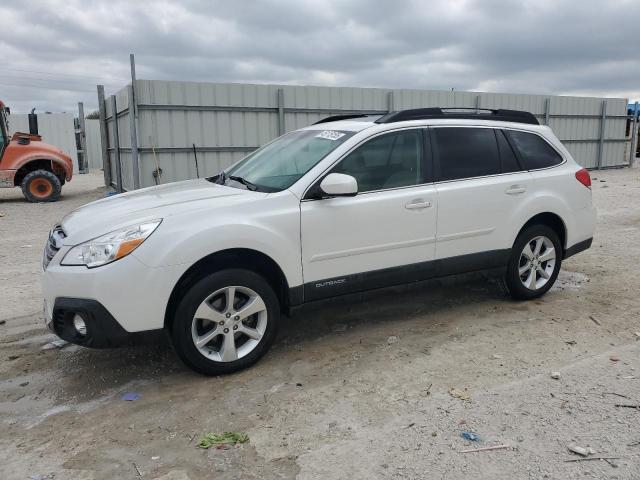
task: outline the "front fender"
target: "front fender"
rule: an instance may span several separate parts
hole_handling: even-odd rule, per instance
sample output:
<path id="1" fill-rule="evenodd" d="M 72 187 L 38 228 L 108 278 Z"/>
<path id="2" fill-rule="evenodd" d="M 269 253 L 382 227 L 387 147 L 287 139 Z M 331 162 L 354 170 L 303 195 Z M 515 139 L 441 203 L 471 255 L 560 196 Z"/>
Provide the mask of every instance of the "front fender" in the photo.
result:
<path id="1" fill-rule="evenodd" d="M 185 215 L 175 215 L 164 219 L 157 232 L 151 235 L 147 241 L 133 253 L 144 263 L 154 267 L 182 265 L 184 271 L 201 259 L 211 254 L 228 249 L 250 249 L 264 254 L 276 262 L 283 272 L 290 286 L 302 285 L 302 275 L 300 241 L 300 218 L 299 201 L 290 193 L 277 198 L 267 199 L 257 210 L 255 204 L 237 205 L 228 209 L 195 212 Z"/>
<path id="2" fill-rule="evenodd" d="M 27 164 L 33 161 L 43 161 L 41 160 L 49 161 L 61 168 L 65 172 L 65 181 L 70 181 L 72 177 L 72 160 L 68 157 L 64 158 L 53 155 L 49 152 L 45 151 L 29 151 L 29 152 L 18 157 L 12 163 L 16 166 L 10 167 L 17 171 Z"/>

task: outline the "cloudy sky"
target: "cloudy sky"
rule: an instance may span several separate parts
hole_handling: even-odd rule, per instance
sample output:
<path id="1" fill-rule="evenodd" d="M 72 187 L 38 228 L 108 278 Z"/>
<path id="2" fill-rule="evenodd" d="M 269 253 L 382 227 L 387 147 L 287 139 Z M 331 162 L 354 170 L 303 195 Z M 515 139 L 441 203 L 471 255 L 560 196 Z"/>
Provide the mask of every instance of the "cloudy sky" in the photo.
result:
<path id="1" fill-rule="evenodd" d="M 640 99 L 640 1 L 538 0 L 469 0 L 427 1 L 395 0 L 280 0 L 243 1 L 185 0 L 178 2 L 142 0 L 2 0 L 0 7 L 1 30 L 0 35 L 0 98 L 17 113 L 36 107 L 38 111 L 74 111 L 78 101 L 84 101 L 87 109 L 96 108 L 95 84 L 104 84 L 109 95 L 129 81 L 129 52 L 136 53 L 138 78 L 228 82 L 273 83 L 465 90 L 503 92 L 607 96 Z"/>

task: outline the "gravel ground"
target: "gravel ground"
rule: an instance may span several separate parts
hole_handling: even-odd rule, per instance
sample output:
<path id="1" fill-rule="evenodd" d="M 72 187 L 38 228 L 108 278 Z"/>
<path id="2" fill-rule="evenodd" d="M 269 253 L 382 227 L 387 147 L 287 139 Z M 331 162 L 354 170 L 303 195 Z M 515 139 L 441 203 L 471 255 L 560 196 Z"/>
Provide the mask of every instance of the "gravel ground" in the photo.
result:
<path id="1" fill-rule="evenodd" d="M 566 261 L 557 285 L 542 299 L 529 302 L 510 301 L 499 283 L 479 275 L 461 281 L 429 282 L 353 296 L 307 307 L 285 321 L 274 349 L 252 369 L 221 378 L 203 378 L 181 365 L 168 344 L 128 349 L 93 351 L 74 346 L 50 350 L 40 348 L 54 338 L 42 327 L 39 278 L 41 250 L 49 227 L 71 209 L 104 195 L 100 173 L 78 176 L 63 189 L 63 200 L 54 204 L 27 204 L 17 190 L 0 190 L 0 280 L 3 292 L 0 339 L 0 479 L 78 479 L 146 478 L 162 480 L 260 478 L 313 478 L 636 479 L 640 478 L 640 409 L 615 405 L 640 405 L 640 312 L 638 264 L 640 257 L 640 169 L 594 172 L 594 199 L 600 214 L 593 248 Z M 250 441 L 236 448 L 203 450 L 196 447 L 202 434 L 228 431 L 248 433 Z M 570 444 L 593 449 L 592 457 L 616 457 L 609 460 L 566 462 L 580 458 L 566 449 Z M 466 449 L 508 445 L 500 450 L 462 453 Z M 459 437 L 462 430 L 480 435 L 474 443 Z M 122 394 L 134 391 L 141 395 L 137 401 L 122 401 Z"/>

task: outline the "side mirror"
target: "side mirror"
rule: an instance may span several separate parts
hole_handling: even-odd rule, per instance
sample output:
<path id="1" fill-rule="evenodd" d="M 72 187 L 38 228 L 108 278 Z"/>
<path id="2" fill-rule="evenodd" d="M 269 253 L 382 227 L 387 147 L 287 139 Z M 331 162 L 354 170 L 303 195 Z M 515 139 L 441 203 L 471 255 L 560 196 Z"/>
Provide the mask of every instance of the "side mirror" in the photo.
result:
<path id="1" fill-rule="evenodd" d="M 324 178 L 320 184 L 321 191 L 327 195 L 335 197 L 338 196 L 355 196 L 358 192 L 357 180 L 353 176 L 337 173 L 331 173 Z"/>

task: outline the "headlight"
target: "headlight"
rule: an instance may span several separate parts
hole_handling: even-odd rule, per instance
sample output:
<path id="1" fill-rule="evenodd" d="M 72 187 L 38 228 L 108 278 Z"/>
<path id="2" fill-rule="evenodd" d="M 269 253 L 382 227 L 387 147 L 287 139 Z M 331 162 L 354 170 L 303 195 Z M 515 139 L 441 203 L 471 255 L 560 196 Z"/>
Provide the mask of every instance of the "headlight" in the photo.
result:
<path id="1" fill-rule="evenodd" d="M 78 245 L 69 250 L 63 259 L 60 265 L 83 265 L 91 268 L 107 264 L 119 259 L 129 254 L 145 241 L 155 230 L 162 221 L 159 219 L 123 228 Z"/>

